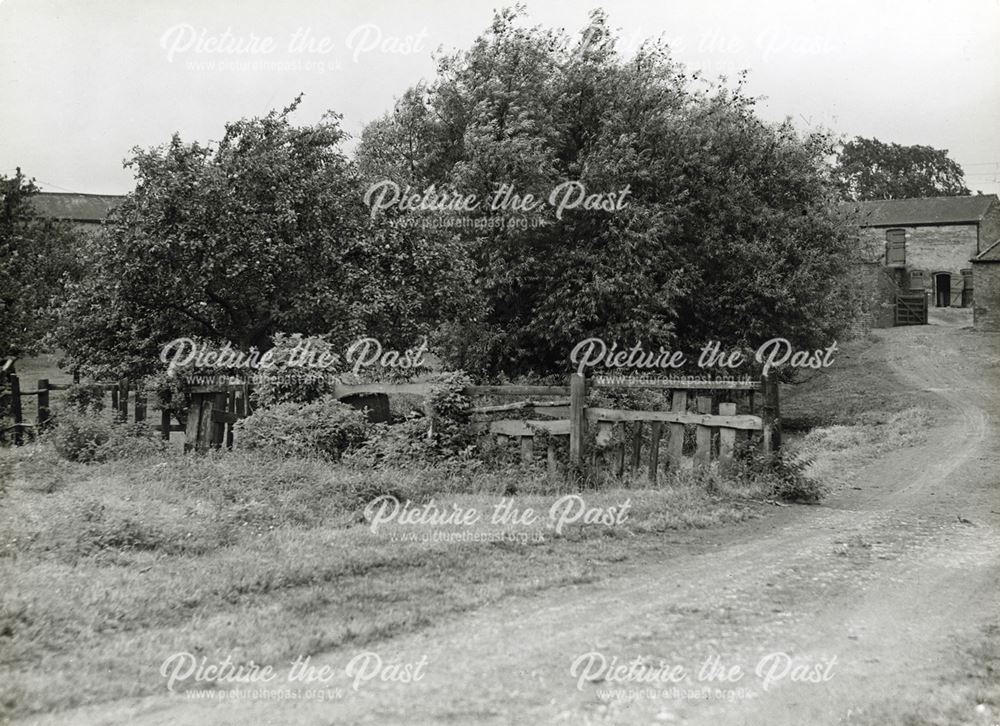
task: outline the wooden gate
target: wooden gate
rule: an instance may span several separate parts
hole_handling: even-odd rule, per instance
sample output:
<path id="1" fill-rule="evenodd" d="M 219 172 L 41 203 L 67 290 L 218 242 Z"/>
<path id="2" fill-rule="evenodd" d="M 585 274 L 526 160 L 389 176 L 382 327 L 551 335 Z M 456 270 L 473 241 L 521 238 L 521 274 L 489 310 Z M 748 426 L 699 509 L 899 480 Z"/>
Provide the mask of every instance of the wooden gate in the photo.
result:
<path id="1" fill-rule="evenodd" d="M 923 325 L 928 323 L 927 296 L 921 291 L 920 293 L 902 293 L 896 295 L 895 318 L 894 324 L 898 326 L 911 325 Z"/>
<path id="2" fill-rule="evenodd" d="M 224 445 L 230 449 L 233 444 L 233 424 L 249 413 L 247 386 L 196 387 L 192 389 L 191 398 L 185 430 L 185 451 L 205 451 L 211 448 L 219 448 Z"/>

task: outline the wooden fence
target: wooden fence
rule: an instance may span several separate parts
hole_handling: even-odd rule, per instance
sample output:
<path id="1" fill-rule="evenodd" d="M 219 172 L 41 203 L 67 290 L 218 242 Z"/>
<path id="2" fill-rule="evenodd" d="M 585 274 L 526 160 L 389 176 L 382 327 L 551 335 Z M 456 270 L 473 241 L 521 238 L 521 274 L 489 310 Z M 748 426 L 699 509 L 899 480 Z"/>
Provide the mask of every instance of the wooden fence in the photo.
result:
<path id="1" fill-rule="evenodd" d="M 596 464 L 596 456 L 587 457 L 587 428 L 594 425 L 596 445 L 603 447 L 611 440 L 615 426 L 630 426 L 630 456 L 627 464 L 625 446 L 619 448 L 618 473 L 640 467 L 646 425 L 649 424 L 648 476 L 654 482 L 659 470 L 661 441 L 666 428 L 668 435 L 666 456 L 669 467 L 680 467 L 683 457 L 684 434 L 687 427 L 693 427 L 695 434 L 694 468 L 707 468 L 715 458 L 723 468 L 731 464 L 740 437 L 757 436 L 762 450 L 767 453 L 777 451 L 781 444 L 780 410 L 777 381 L 767 375 L 759 381 L 739 381 L 686 379 L 639 380 L 616 377 L 596 377 L 589 380 L 574 373 L 566 386 L 469 386 L 463 392 L 471 397 L 488 396 L 528 399 L 509 403 L 472 407 L 472 414 L 485 415 L 516 411 L 543 417 L 494 420 L 472 424 L 481 432 L 518 440 L 523 462 L 534 459 L 535 437 L 541 435 L 548 437 L 546 457 L 550 474 L 555 475 L 557 466 L 553 437 L 568 437 L 570 465 Z M 588 389 L 635 388 L 664 389 L 671 391 L 670 411 L 638 411 L 587 406 Z M 337 385 L 335 395 L 341 399 L 373 394 L 404 394 L 429 396 L 433 389 L 430 383 Z M 748 412 L 738 413 L 741 406 Z"/>
<path id="2" fill-rule="evenodd" d="M 648 476 L 654 483 L 660 468 L 661 444 L 666 433 L 666 465 L 671 468 L 682 467 L 686 431 L 693 429 L 694 447 L 691 465 L 696 469 L 707 468 L 714 459 L 723 467 L 731 465 L 739 439 L 753 437 L 764 452 L 777 451 L 781 444 L 780 410 L 777 382 L 770 376 L 757 381 L 719 381 L 688 379 L 637 380 L 619 377 L 586 378 L 573 373 L 565 386 L 485 385 L 466 387 L 462 392 L 473 398 L 512 398 L 521 400 L 472 406 L 474 418 L 515 412 L 521 417 L 473 421 L 476 431 L 518 441 L 523 462 L 534 460 L 536 437 L 547 438 L 546 455 L 549 474 L 557 475 L 556 439 L 568 436 L 568 458 L 571 466 L 597 465 L 599 450 L 605 458 L 616 427 L 627 428 L 625 443 L 617 447 L 616 473 L 640 467 L 645 443 Z M 248 386 L 229 385 L 194 387 L 185 424 L 171 424 L 172 410 L 161 409 L 158 429 L 165 440 L 175 431 L 185 432 L 185 451 L 234 446 L 233 424 L 250 413 Z M 22 390 L 17 375 L 6 375 L 14 424 L 0 431 L 12 431 L 14 444 L 22 443 L 24 431 L 42 429 L 50 420 L 50 391 L 67 389 L 69 384 L 53 384 L 42 378 L 33 390 Z M 670 410 L 650 411 L 587 406 L 588 392 L 595 389 L 640 388 L 669 390 Z M 386 384 L 337 384 L 333 395 L 360 405 L 378 394 L 409 394 L 429 399 L 436 387 L 430 383 Z M 101 385 L 111 396 L 111 409 L 118 420 L 128 420 L 131 399 L 134 421 L 146 421 L 147 399 L 140 391 L 130 391 L 128 382 Z M 34 424 L 23 421 L 22 397 L 37 396 L 37 413 Z M 587 451 L 590 438 L 596 443 L 595 451 Z"/>
<path id="3" fill-rule="evenodd" d="M 72 382 L 54 383 L 46 379 L 38 379 L 34 389 L 23 389 L 19 376 L 9 370 L 0 382 L 0 399 L 9 399 L 11 424 L 6 426 L 0 426 L 0 442 L 4 442 L 9 432 L 12 444 L 21 445 L 26 435 L 37 434 L 51 423 L 51 392 L 66 390 L 71 386 Z M 120 421 L 129 421 L 129 409 L 133 422 L 147 421 L 148 399 L 141 391 L 131 389 L 128 381 L 98 384 L 110 397 L 110 406 L 113 416 Z M 171 423 L 172 411 L 163 407 L 160 411 L 160 423 L 150 428 L 160 431 L 162 439 L 168 440 L 172 431 L 185 431 L 185 425 Z M 36 397 L 36 413 L 33 422 L 26 419 L 23 398 Z"/>

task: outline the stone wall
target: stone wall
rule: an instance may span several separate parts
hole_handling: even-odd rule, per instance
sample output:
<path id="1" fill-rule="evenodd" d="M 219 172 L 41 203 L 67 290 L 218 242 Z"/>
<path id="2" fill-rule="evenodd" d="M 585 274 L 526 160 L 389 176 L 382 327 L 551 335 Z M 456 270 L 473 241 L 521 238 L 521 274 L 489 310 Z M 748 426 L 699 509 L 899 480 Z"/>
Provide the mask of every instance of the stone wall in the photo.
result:
<path id="1" fill-rule="evenodd" d="M 1000 262 L 978 262 L 972 264 L 974 279 L 974 327 L 979 330 L 1000 332 Z"/>
<path id="2" fill-rule="evenodd" d="M 957 273 L 970 267 L 969 260 L 977 254 L 977 225 L 968 225 L 952 225 L 909 227 L 896 227 L 891 229 L 905 229 L 907 234 L 906 243 L 906 268 L 923 269 L 931 273 L 945 271 Z M 862 228 L 862 238 L 874 248 L 883 249 L 888 228 Z"/>
<path id="3" fill-rule="evenodd" d="M 923 270 L 927 273 L 924 279 L 924 289 L 930 293 L 930 306 L 937 305 L 937 292 L 935 284 L 935 272 L 951 272 L 950 285 L 951 294 L 950 305 L 961 306 L 963 282 L 960 270 L 972 268 L 970 261 L 977 253 L 977 227 L 973 224 L 963 225 L 951 225 L 883 228 L 865 228 L 861 230 L 862 239 L 874 249 L 881 243 L 883 251 L 886 232 L 890 229 L 905 229 L 907 234 L 905 259 L 907 272 L 914 270 Z M 913 287 L 903 280 L 904 287 Z"/>

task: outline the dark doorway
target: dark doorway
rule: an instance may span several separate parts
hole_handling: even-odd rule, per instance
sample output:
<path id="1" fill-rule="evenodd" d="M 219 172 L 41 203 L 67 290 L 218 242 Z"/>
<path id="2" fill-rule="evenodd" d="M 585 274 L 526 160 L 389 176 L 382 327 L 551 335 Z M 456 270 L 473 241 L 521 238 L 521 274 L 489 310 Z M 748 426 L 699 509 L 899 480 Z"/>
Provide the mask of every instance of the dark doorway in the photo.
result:
<path id="1" fill-rule="evenodd" d="M 951 300 L 951 277 L 950 273 L 944 272 L 934 274 L 936 295 L 936 307 L 946 307 L 950 306 Z"/>

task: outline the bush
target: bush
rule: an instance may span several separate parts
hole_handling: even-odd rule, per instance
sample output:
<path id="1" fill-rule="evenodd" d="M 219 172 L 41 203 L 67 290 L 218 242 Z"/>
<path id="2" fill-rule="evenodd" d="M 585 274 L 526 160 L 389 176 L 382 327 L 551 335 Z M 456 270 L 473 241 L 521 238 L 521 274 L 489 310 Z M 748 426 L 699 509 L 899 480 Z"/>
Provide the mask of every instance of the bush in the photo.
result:
<path id="1" fill-rule="evenodd" d="M 95 415 L 70 411 L 61 413 L 54 417 L 55 426 L 49 435 L 57 454 L 70 461 L 85 463 L 139 457 L 161 453 L 167 450 L 168 444 L 157 437 L 156 433 L 145 423 L 127 423 L 117 422 Z"/>
<path id="2" fill-rule="evenodd" d="M 428 438 L 429 422 L 427 418 L 416 417 L 397 424 L 373 424 L 367 441 L 346 457 L 346 462 L 358 468 L 369 469 L 391 466 L 407 467 L 433 461 L 439 458 L 432 441 Z"/>
<path id="3" fill-rule="evenodd" d="M 84 414 L 91 412 L 96 413 L 103 412 L 105 405 L 104 401 L 105 395 L 105 388 L 99 384 L 92 384 L 74 383 L 67 389 L 65 401 L 70 408 L 79 413 Z"/>
<path id="4" fill-rule="evenodd" d="M 806 470 L 811 463 L 810 459 L 794 456 L 784 451 L 769 456 L 753 450 L 745 450 L 737 460 L 736 479 L 751 484 L 763 484 L 771 497 L 780 501 L 808 504 L 818 503 L 826 493 L 824 485 L 818 480 L 806 474 Z"/>
<path id="5" fill-rule="evenodd" d="M 332 460 L 338 460 L 344 452 L 363 443 L 367 438 L 370 428 L 365 412 L 351 407 L 328 395 L 306 404 L 290 402 L 259 409 L 234 425 L 240 448 L 267 450 L 282 456 L 316 457 Z"/>
<path id="6" fill-rule="evenodd" d="M 279 404 L 295 402 L 304 403 L 315 401 L 333 392 L 335 387 L 335 379 L 333 375 L 341 370 L 343 366 L 340 355 L 329 341 L 322 337 L 278 333 L 273 336 L 273 346 L 270 351 L 274 366 L 258 371 L 252 396 L 254 404 L 261 407 L 273 407 Z M 330 367 L 315 369 L 301 366 L 291 367 L 287 365 L 293 354 L 301 356 L 301 350 L 307 350 L 317 356 L 326 355 L 337 361 Z"/>

